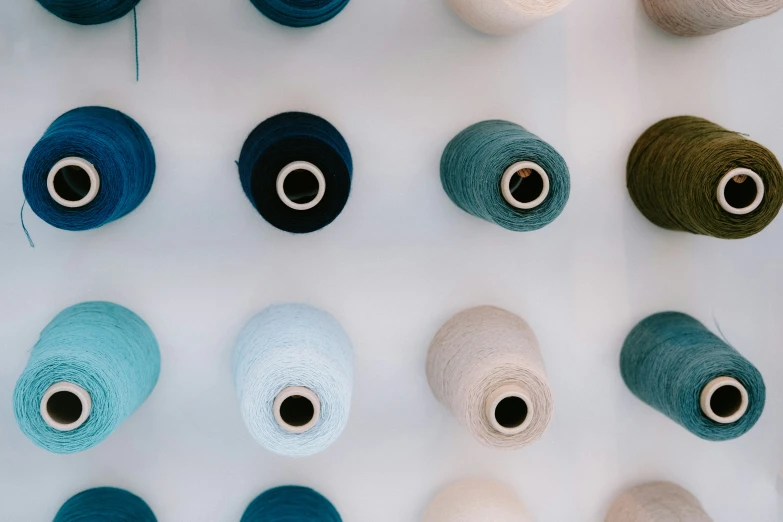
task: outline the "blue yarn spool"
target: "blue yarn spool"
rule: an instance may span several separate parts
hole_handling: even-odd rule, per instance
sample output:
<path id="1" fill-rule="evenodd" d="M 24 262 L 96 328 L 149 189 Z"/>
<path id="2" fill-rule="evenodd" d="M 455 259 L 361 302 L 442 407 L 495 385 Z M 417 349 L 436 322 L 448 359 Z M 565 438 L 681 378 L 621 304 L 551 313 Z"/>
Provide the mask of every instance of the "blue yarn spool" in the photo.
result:
<path id="1" fill-rule="evenodd" d="M 349 338 L 340 325 L 330 314 L 308 305 L 300 304 L 282 304 L 268 307 L 250 320 L 239 336 L 233 355 L 234 379 L 245 424 L 255 440 L 271 451 L 286 456 L 300 457 L 315 454 L 325 449 L 337 439 L 346 426 L 349 414 L 353 380 L 353 352 Z"/>
<path id="2" fill-rule="evenodd" d="M 64 230 L 85 230 L 97 228 L 124 216 L 138 207 L 150 191 L 155 175 L 155 157 L 151 143 L 142 128 L 131 118 L 118 111 L 102 107 L 84 107 L 69 111 L 54 121 L 29 154 L 23 171 L 23 188 L 26 200 L 37 215 L 51 225 Z M 50 192 L 49 179 L 52 178 L 54 193 Z M 64 163 L 69 164 L 54 171 L 54 167 Z M 95 182 L 92 175 L 97 175 L 99 182 Z M 56 201 L 55 196 L 60 196 L 61 202 Z M 69 159 L 81 164 L 75 165 Z"/>
<path id="3" fill-rule="evenodd" d="M 327 226 L 341 213 L 349 197 L 352 175 L 352 160 L 348 145 L 339 132 L 329 122 L 315 115 L 298 112 L 290 112 L 276 115 L 266 120 L 255 128 L 244 143 L 238 163 L 240 180 L 245 193 L 258 212 L 273 226 L 292 233 L 309 233 Z M 277 185 L 280 179 L 284 180 L 281 186 Z M 295 168 L 286 174 L 289 167 Z M 319 172 L 322 177 L 320 181 L 317 176 Z"/>
<path id="4" fill-rule="evenodd" d="M 762 413 L 765 401 L 765 386 L 761 375 L 755 367 L 732 347 L 709 331 L 696 319 L 678 312 L 663 312 L 649 316 L 634 327 L 625 340 L 620 357 L 621 374 L 629 389 L 639 398 L 703 439 L 717 441 L 737 438 L 752 428 Z M 704 397 L 703 392 L 710 389 L 710 384 L 721 377 L 739 384 L 723 385 L 709 397 Z M 743 398 L 743 387 L 747 395 Z"/>
<path id="5" fill-rule="evenodd" d="M 109 302 L 86 302 L 69 307 L 56 316 L 42 332 L 16 385 L 14 392 L 14 409 L 18 425 L 28 438 L 41 447 L 56 453 L 73 453 L 91 448 L 105 439 L 144 402 L 156 384 L 160 369 L 160 353 L 154 334 L 140 317 L 124 307 Z"/>
<path id="6" fill-rule="evenodd" d="M 330 20 L 339 14 L 350 0 L 251 0 L 254 6 L 263 14 L 270 19 L 282 25 L 290 27 L 309 27 L 321 24 Z"/>
<path id="7" fill-rule="evenodd" d="M 243 515 L 240 522 L 341 522 L 342 520 L 338 512 L 328 499 L 312 489 L 300 486 L 282 486 L 265 491 L 250 503 Z"/>
<path id="8" fill-rule="evenodd" d="M 540 229 L 554 220 L 563 210 L 568 200 L 570 188 L 570 176 L 565 160 L 547 143 L 518 125 L 503 120 L 490 120 L 474 124 L 459 133 L 446 147 L 441 158 L 441 181 L 446 192 L 453 202 L 468 213 L 514 231 L 530 231 Z M 503 189 L 505 183 L 509 194 L 504 198 Z"/>
<path id="9" fill-rule="evenodd" d="M 53 522 L 158 522 L 150 507 L 139 497 L 125 490 L 111 487 L 99 487 L 78 493 L 65 502 L 56 515 Z"/>
<path id="10" fill-rule="evenodd" d="M 66 21 L 82 25 L 94 25 L 109 22 L 122 17 L 136 7 L 140 0 L 38 0 L 39 4 L 57 17 Z"/>

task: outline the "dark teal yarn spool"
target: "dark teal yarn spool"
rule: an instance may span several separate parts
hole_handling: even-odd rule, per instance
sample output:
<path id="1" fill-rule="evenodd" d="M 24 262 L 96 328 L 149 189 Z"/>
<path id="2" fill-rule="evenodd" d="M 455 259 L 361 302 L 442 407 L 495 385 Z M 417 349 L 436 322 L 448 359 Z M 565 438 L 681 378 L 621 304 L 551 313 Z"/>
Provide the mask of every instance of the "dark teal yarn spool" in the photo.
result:
<path id="1" fill-rule="evenodd" d="M 318 25 L 330 20 L 339 14 L 350 0 L 251 0 L 254 6 L 262 13 L 270 19 L 282 25 L 290 27 L 308 27 Z"/>
<path id="2" fill-rule="evenodd" d="M 265 491 L 250 503 L 243 515 L 240 522 L 342 522 L 341 517 L 330 501 L 317 492 L 309 488 L 300 486 L 282 486 Z"/>
<path id="3" fill-rule="evenodd" d="M 453 138 L 444 150 L 441 160 L 441 181 L 446 192 L 453 202 L 468 213 L 514 231 L 530 231 L 540 229 L 553 221 L 563 210 L 568 200 L 570 189 L 570 176 L 566 162 L 553 147 L 525 129 L 511 122 L 499 120 L 490 120 L 471 125 Z"/>
<path id="4" fill-rule="evenodd" d="M 680 312 L 661 312 L 648 317 L 636 325 L 627 336 L 622 349 L 620 359 L 621 374 L 628 388 L 639 398 L 703 439 L 717 441 L 737 438 L 752 428 L 762 414 L 765 401 L 765 386 L 761 374 L 747 359 L 693 318 Z"/>
<path id="5" fill-rule="evenodd" d="M 94 25 L 109 22 L 122 17 L 132 10 L 141 0 L 37 0 L 42 6 L 57 17 L 70 22 L 82 25 Z"/>
<path id="6" fill-rule="evenodd" d="M 53 522 L 157 522 L 155 515 L 149 506 L 139 497 L 125 490 L 109 487 L 101 487 L 84 491 L 75 495 L 65 502 L 56 514 Z"/>
<path id="7" fill-rule="evenodd" d="M 250 134 L 243 145 L 238 164 L 240 180 L 245 194 L 264 219 L 277 228 L 294 233 L 309 233 L 327 226 L 342 212 L 350 193 L 353 166 L 349 146 L 337 129 L 324 119 L 308 113 L 289 112 L 276 115 L 259 124 Z"/>
<path id="8" fill-rule="evenodd" d="M 73 231 L 93 229 L 123 217 L 138 207 L 150 191 L 155 176 L 155 157 L 152 145 L 144 130 L 132 119 L 119 111 L 103 107 L 84 107 L 69 111 L 55 120 L 32 149 L 25 164 L 23 175 L 23 188 L 26 199 L 31 208 L 41 219 L 58 228 Z"/>
<path id="9" fill-rule="evenodd" d="M 43 330 L 15 387 L 13 396 L 14 412 L 21 431 L 37 445 L 51 452 L 63 454 L 79 452 L 91 448 L 105 439 L 145 401 L 156 385 L 160 371 L 160 354 L 158 344 L 149 326 L 135 313 L 117 304 L 105 302 L 86 302 L 64 309 Z"/>

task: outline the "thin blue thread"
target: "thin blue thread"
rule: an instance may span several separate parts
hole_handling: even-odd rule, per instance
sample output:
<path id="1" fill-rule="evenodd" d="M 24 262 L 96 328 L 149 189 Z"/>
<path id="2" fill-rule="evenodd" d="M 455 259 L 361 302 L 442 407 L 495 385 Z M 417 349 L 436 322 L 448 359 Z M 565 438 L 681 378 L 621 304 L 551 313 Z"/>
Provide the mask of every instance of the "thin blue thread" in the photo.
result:
<path id="1" fill-rule="evenodd" d="M 34 242 L 32 240 L 24 221 L 24 210 L 27 203 L 26 199 L 25 199 L 21 208 L 20 215 L 21 225 L 24 232 L 27 238 L 29 244 L 31 248 L 35 248 Z"/>
<path id="2" fill-rule="evenodd" d="M 137 20 L 137 16 L 136 7 L 134 7 L 133 10 L 134 34 L 135 46 L 135 53 L 136 75 L 136 82 L 140 81 L 139 80 L 139 54 L 138 35 Z"/>

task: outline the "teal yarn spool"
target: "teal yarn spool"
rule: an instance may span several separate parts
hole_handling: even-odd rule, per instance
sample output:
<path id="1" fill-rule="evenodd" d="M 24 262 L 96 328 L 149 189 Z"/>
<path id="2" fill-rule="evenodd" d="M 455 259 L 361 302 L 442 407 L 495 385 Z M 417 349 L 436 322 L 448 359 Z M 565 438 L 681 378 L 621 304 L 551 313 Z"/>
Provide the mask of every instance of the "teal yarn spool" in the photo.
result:
<path id="1" fill-rule="evenodd" d="M 140 0 L 38 0 L 39 4 L 57 17 L 69 22 L 82 25 L 92 25 L 101 24 L 121 18 L 137 6 Z"/>
<path id="2" fill-rule="evenodd" d="M 570 189 L 570 176 L 566 162 L 553 147 L 520 126 L 507 121 L 491 120 L 477 123 L 468 127 L 451 140 L 442 154 L 440 170 L 441 181 L 445 191 L 454 203 L 468 213 L 513 231 L 530 231 L 539 229 L 550 223 L 561 214 L 568 200 Z"/>
<path id="3" fill-rule="evenodd" d="M 621 374 L 628 388 L 640 399 L 703 439 L 714 441 L 734 439 L 749 431 L 761 416 L 765 401 L 765 386 L 761 374 L 747 359 L 694 318 L 679 312 L 662 312 L 650 316 L 638 323 L 627 336 L 620 355 Z"/>
<path id="4" fill-rule="evenodd" d="M 111 487 L 100 487 L 84 491 L 73 496 L 60 508 L 55 517 L 53 522 L 157 522 L 155 515 L 149 506 L 139 497 L 125 490 Z"/>
<path id="5" fill-rule="evenodd" d="M 86 302 L 69 307 L 56 316 L 42 332 L 16 385 L 13 398 L 17 423 L 24 434 L 40 447 L 55 453 L 74 453 L 91 448 L 105 439 L 144 402 L 153 390 L 160 372 L 160 353 L 154 334 L 140 317 L 124 307 L 109 302 Z"/>
<path id="6" fill-rule="evenodd" d="M 349 338 L 337 320 L 325 311 L 303 304 L 281 304 L 268 307 L 250 320 L 239 335 L 233 354 L 234 381 L 244 422 L 254 439 L 269 450 L 284 456 L 299 457 L 312 455 L 326 449 L 339 437 L 348 422 L 353 383 L 353 350 Z"/>
<path id="7" fill-rule="evenodd" d="M 338 512 L 328 499 L 312 489 L 300 486 L 282 486 L 267 490 L 251 502 L 239 522 L 341 522 L 342 520 Z"/>

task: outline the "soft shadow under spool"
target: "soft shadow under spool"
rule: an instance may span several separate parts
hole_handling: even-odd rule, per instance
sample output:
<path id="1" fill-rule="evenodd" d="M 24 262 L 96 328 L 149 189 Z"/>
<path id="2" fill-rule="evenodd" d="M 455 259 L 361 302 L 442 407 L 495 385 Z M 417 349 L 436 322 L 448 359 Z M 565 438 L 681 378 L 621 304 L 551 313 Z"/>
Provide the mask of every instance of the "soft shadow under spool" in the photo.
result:
<path id="1" fill-rule="evenodd" d="M 682 487 L 669 482 L 651 482 L 634 487 L 617 496 L 610 507 L 605 518 L 605 522 L 669 522 L 676 521 L 699 522 L 713 522 L 696 497 Z"/>
<path id="2" fill-rule="evenodd" d="M 530 521 L 525 505 L 509 487 L 492 481 L 472 479 L 468 479 L 453 483 L 440 490 L 429 503 L 421 519 L 422 522 L 526 522 Z"/>
<path id="3" fill-rule="evenodd" d="M 476 29 L 485 33 L 499 35 L 511 34 L 527 27 L 539 20 L 557 13 L 569 4 L 571 0 L 448 0 L 454 11 L 467 23 Z"/>
<path id="4" fill-rule="evenodd" d="M 317 395 L 310 389 L 303 387 L 288 387 L 281 391 L 277 396 L 273 405 L 275 418 L 279 426 L 290 433 L 303 433 L 313 428 L 318 422 L 320 415 L 320 401 Z"/>
<path id="5" fill-rule="evenodd" d="M 60 382 L 49 387 L 42 397 L 40 411 L 42 416 L 47 425 L 59 431 L 70 431 L 82 426 L 89 416 L 92 406 L 92 401 L 89 393 L 83 388 L 72 383 Z"/>

